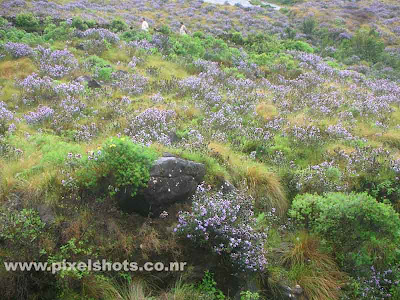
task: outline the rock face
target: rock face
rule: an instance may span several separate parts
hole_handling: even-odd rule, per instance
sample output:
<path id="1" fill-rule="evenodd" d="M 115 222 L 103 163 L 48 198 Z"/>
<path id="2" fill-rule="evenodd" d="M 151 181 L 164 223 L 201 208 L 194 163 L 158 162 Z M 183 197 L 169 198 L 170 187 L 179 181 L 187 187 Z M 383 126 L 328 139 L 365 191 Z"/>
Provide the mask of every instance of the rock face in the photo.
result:
<path id="1" fill-rule="evenodd" d="M 177 202 L 182 202 L 188 200 L 194 193 L 197 187 L 202 181 L 205 175 L 205 167 L 203 164 L 190 161 L 168 155 L 167 157 L 162 157 L 155 161 L 150 171 L 150 179 L 147 187 L 141 191 L 132 199 L 129 195 L 129 191 L 125 191 L 124 195 L 119 195 L 121 208 L 128 211 L 134 211 L 146 216 L 150 214 L 156 217 L 169 206 Z"/>

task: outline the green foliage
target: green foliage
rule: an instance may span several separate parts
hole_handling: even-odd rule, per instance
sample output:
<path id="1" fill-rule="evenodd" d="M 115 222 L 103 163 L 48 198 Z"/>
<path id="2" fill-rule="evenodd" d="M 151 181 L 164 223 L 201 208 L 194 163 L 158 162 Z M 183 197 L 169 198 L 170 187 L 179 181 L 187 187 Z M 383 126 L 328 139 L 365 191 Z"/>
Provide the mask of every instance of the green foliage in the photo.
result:
<path id="1" fill-rule="evenodd" d="M 56 25 L 52 23 L 50 23 L 45 27 L 43 36 L 46 41 L 51 41 L 49 40 L 56 41 L 64 41 L 71 37 L 73 30 L 66 22 L 61 22 L 59 26 Z"/>
<path id="2" fill-rule="evenodd" d="M 289 216 L 295 219 L 299 224 L 312 231 L 325 237 L 336 251 L 339 262 L 351 271 L 358 267 L 372 265 L 378 266 L 382 268 L 393 263 L 399 258 L 400 228 L 400 221 L 399 216 L 390 205 L 378 202 L 372 197 L 365 193 L 353 193 L 349 194 L 339 193 L 328 193 L 323 196 L 307 194 L 297 196 L 294 200 L 291 208 L 289 212 Z"/>
<path id="3" fill-rule="evenodd" d="M 24 210 L 8 213 L 4 213 L 0 215 L 0 238 L 3 239 L 12 241 L 12 243 L 16 243 L 23 246 L 28 247 L 35 241 L 39 239 L 45 226 L 45 223 L 43 223 L 37 211 L 30 209 L 22 209 Z"/>
<path id="4" fill-rule="evenodd" d="M 103 81 L 109 81 L 111 80 L 111 76 L 113 72 L 113 68 L 109 67 L 102 67 L 104 68 L 100 68 L 97 72 L 97 74 L 96 78 Z"/>
<path id="5" fill-rule="evenodd" d="M 130 139 L 124 138 L 111 138 L 106 141 L 101 148 L 83 161 L 83 167 L 77 170 L 77 177 L 79 185 L 92 191 L 97 192 L 105 192 L 104 188 L 107 187 L 111 196 L 114 196 L 120 189 L 129 188 L 131 191 L 131 196 L 134 197 L 139 189 L 146 186 L 150 177 L 149 170 L 156 157 L 156 153 L 149 149 L 133 143 Z"/>
<path id="6" fill-rule="evenodd" d="M 234 56 L 239 56 L 240 54 L 239 50 L 236 48 L 229 47 L 223 40 L 214 38 L 214 37 L 209 35 L 205 36 L 201 33 L 196 32 L 192 36 L 188 35 L 175 37 L 171 42 L 172 44 L 172 51 L 174 55 L 181 56 L 185 56 L 189 57 L 194 60 L 199 58 L 203 58 L 211 61 L 222 62 L 230 62 Z"/>
<path id="7" fill-rule="evenodd" d="M 72 20 L 71 26 L 79 30 L 84 31 L 88 29 L 88 25 L 79 17 L 74 17 Z"/>
<path id="8" fill-rule="evenodd" d="M 309 53 L 313 53 L 314 51 L 314 50 L 311 45 L 305 42 L 301 41 L 286 40 L 284 44 L 286 49 L 291 50 L 295 50 Z"/>
<path id="9" fill-rule="evenodd" d="M 26 31 L 30 31 L 30 32 L 38 30 L 40 25 L 39 20 L 38 18 L 31 13 L 21 13 L 16 16 L 16 26 L 21 28 L 25 30 Z"/>
<path id="10" fill-rule="evenodd" d="M 95 55 L 92 55 L 86 59 L 84 63 L 87 68 L 91 71 L 94 72 L 96 79 L 105 81 L 109 81 L 111 80 L 111 76 L 114 71 L 114 69 L 107 60 L 105 60 Z"/>
<path id="11" fill-rule="evenodd" d="M 225 297 L 223 293 L 220 289 L 217 288 L 217 284 L 215 280 L 214 279 L 214 274 L 208 271 L 206 271 L 202 280 L 198 288 L 200 292 L 210 297 L 210 299 L 218 300 L 222 300 L 226 298 Z"/>
<path id="12" fill-rule="evenodd" d="M 35 45 L 44 43 L 45 41 L 42 36 L 38 35 L 38 33 L 27 33 L 25 30 L 17 29 L 13 27 L 12 28 L 2 29 L 0 29 L 0 40 L 5 43 L 8 42 L 15 42 L 24 43 L 30 45 Z"/>
<path id="13" fill-rule="evenodd" d="M 146 32 L 142 30 L 141 31 L 135 30 L 128 30 L 130 31 L 125 31 L 125 32 L 121 34 L 120 38 L 124 41 L 128 42 L 133 41 L 146 40 L 150 41 L 152 39 L 152 35 L 148 32 Z"/>
<path id="14" fill-rule="evenodd" d="M 240 293 L 241 297 L 240 299 L 243 300 L 258 300 L 260 299 L 260 295 L 256 292 L 247 291 L 243 291 Z"/>
<path id="15" fill-rule="evenodd" d="M 370 61 L 376 63 L 380 58 L 384 50 L 385 46 L 383 40 L 379 36 L 377 32 L 372 29 L 371 30 L 361 29 L 354 36 L 350 41 L 350 45 L 352 54 L 359 56 L 363 60 Z"/>
<path id="16" fill-rule="evenodd" d="M 0 18 L 0 28 L 5 26 L 9 23 L 8 22 L 5 18 L 1 17 Z"/>
<path id="17" fill-rule="evenodd" d="M 230 39 L 234 44 L 239 45 L 244 45 L 246 41 L 246 40 L 243 36 L 241 32 L 233 32 L 232 34 L 231 32 Z"/>
<path id="18" fill-rule="evenodd" d="M 114 19 L 111 24 L 111 31 L 116 32 L 114 33 L 121 32 L 127 30 L 128 26 L 123 20 L 119 19 Z"/>
<path id="19" fill-rule="evenodd" d="M 268 35 L 262 34 L 258 33 L 260 34 L 253 34 L 249 35 L 246 41 L 245 45 L 247 50 L 254 53 L 258 54 L 269 53 L 279 53 L 284 51 L 285 49 L 283 44 L 282 41 L 275 36 Z"/>
<path id="20" fill-rule="evenodd" d="M 294 40 L 296 36 L 296 30 L 295 30 L 291 27 L 286 27 L 285 32 L 287 34 L 287 38 L 291 40 Z"/>
<path id="21" fill-rule="evenodd" d="M 172 34 L 172 30 L 171 29 L 168 25 L 164 24 L 157 30 L 161 33 L 166 35 L 170 35 Z"/>
<path id="22" fill-rule="evenodd" d="M 303 33 L 310 35 L 313 34 L 315 29 L 316 29 L 317 23 L 316 19 L 313 17 L 308 17 L 303 20 L 303 21 L 301 29 Z"/>

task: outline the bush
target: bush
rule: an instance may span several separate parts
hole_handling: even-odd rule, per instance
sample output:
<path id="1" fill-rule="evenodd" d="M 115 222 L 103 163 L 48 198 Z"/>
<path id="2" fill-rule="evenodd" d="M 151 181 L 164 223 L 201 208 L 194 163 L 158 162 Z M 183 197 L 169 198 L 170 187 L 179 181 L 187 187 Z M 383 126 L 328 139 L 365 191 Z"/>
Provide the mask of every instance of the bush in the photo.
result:
<path id="1" fill-rule="evenodd" d="M 289 40 L 285 42 L 285 48 L 289 50 L 295 50 L 309 53 L 313 53 L 314 51 L 314 50 L 311 45 L 307 43 L 302 41 L 297 41 Z"/>
<path id="2" fill-rule="evenodd" d="M 307 17 L 309 18 L 305 18 L 302 24 L 302 29 L 303 33 L 310 35 L 313 33 L 317 25 L 317 22 L 314 17 Z"/>
<path id="3" fill-rule="evenodd" d="M 88 25 L 79 17 L 74 17 L 72 20 L 71 26 L 79 30 L 84 31 L 88 29 Z"/>
<path id="4" fill-rule="evenodd" d="M 16 26 L 21 28 L 27 31 L 31 31 L 30 32 L 38 30 L 40 25 L 39 20 L 37 17 L 30 13 L 21 13 L 16 16 Z"/>
<path id="5" fill-rule="evenodd" d="M 53 40 L 53 41 L 66 40 L 72 36 L 73 29 L 65 22 L 61 22 L 59 26 L 56 25 L 51 23 L 46 26 L 44 30 L 44 38 L 46 41 Z"/>
<path id="6" fill-rule="evenodd" d="M 353 37 L 350 42 L 352 54 L 359 56 L 363 60 L 370 61 L 376 63 L 381 57 L 384 51 L 385 46 L 383 40 L 379 36 L 374 30 L 361 29 Z"/>
<path id="7" fill-rule="evenodd" d="M 45 225 L 40 218 L 37 212 L 33 210 L 29 209 L 23 209 L 23 210 L 16 212 L 7 213 L 0 215 L 0 238 L 4 240 L 9 241 L 14 244 L 27 247 L 31 246 L 34 241 L 38 240 L 41 236 Z"/>
<path id="8" fill-rule="evenodd" d="M 104 187 L 108 189 L 110 195 L 114 196 L 120 189 L 129 188 L 131 192 L 131 197 L 135 196 L 139 189 L 145 187 L 150 177 L 149 171 L 153 161 L 156 157 L 156 153 L 149 149 L 135 144 L 124 136 L 123 138 L 111 138 L 104 143 L 104 145 L 95 152 L 91 152 L 88 157 L 83 160 L 83 166 L 76 172 L 78 185 L 95 193 L 105 193 Z"/>
<path id="9" fill-rule="evenodd" d="M 215 280 L 214 279 L 214 274 L 209 272 L 210 271 L 205 271 L 205 273 L 201 283 L 200 284 L 198 288 L 200 292 L 206 295 L 211 299 L 219 300 L 223 300 L 226 298 L 225 297 L 222 291 L 217 288 L 217 284 Z"/>
<path id="10" fill-rule="evenodd" d="M 400 224 L 399 216 L 390 205 L 379 203 L 366 193 L 353 193 L 349 194 L 339 193 L 328 193 L 323 196 L 307 194 L 296 196 L 288 214 L 300 224 L 310 230 L 325 237 L 330 243 L 331 247 L 336 251 L 339 262 L 351 272 L 355 268 L 359 269 L 363 267 L 374 265 L 383 268 L 393 263 L 399 258 Z"/>
<path id="11" fill-rule="evenodd" d="M 111 31 L 116 32 L 114 33 L 121 32 L 127 30 L 128 27 L 126 23 L 123 21 L 119 19 L 114 19 L 111 24 Z"/>
<path id="12" fill-rule="evenodd" d="M 213 252 L 222 255 L 229 255 L 230 260 L 233 265 L 240 270 L 255 271 L 261 271 L 265 269 L 266 261 L 263 245 L 266 238 L 266 234 L 255 231 L 256 223 L 256 219 L 253 215 L 253 209 L 252 200 L 242 194 L 235 192 L 224 194 L 222 192 L 212 193 L 200 185 L 193 199 L 192 208 L 192 212 L 180 212 L 179 217 L 178 224 L 174 231 L 179 235 L 187 238 L 199 245 L 211 248 Z"/>

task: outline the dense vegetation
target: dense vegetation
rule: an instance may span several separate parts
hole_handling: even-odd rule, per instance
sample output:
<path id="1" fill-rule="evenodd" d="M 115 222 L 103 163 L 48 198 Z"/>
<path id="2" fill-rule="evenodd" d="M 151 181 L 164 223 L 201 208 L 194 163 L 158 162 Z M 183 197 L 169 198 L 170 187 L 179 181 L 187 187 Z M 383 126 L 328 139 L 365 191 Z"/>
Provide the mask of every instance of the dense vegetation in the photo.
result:
<path id="1" fill-rule="evenodd" d="M 6 299 L 229 299 L 240 281 L 256 282 L 257 290 L 243 289 L 238 297 L 244 300 L 267 299 L 286 299 L 284 287 L 300 285 L 304 296 L 312 300 L 345 299 L 400 299 L 400 186 L 400 34 L 399 4 L 381 0 L 365 3 L 274 0 L 284 6 L 278 11 L 265 6 L 249 8 L 211 5 L 196 1 L 136 1 L 106 2 L 32 1 L 2 1 L 0 8 L 6 18 L 0 18 L 0 266 L 0 290 Z M 148 218 L 121 210 L 120 191 L 129 191 L 129 205 L 134 207 L 136 194 L 149 182 L 152 163 L 165 152 L 205 164 L 207 176 L 190 203 L 173 205 L 159 216 Z M 3 261 L 39 261 L 51 263 L 89 260 L 124 261 L 187 261 L 189 266 L 185 272 L 104 272 L 65 270 L 52 274 L 48 272 L 6 272 Z M 151 28 L 149 32 L 140 31 L 135 16 L 147 18 Z M 179 20 L 185 20 L 191 34 L 178 36 Z M 226 194 L 220 186 L 229 181 L 237 189 Z M 197 266 L 206 266 L 209 270 L 198 275 Z M 337 17 L 327 19 L 328 12 Z"/>

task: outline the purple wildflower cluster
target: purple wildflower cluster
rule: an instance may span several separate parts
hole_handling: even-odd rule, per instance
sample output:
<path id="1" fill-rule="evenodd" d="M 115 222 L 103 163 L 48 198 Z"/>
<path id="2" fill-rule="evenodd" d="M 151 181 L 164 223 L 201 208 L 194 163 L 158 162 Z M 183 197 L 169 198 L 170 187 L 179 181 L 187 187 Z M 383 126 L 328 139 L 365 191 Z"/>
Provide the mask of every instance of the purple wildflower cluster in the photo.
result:
<path id="1" fill-rule="evenodd" d="M 344 182 L 344 177 L 338 166 L 332 161 L 325 161 L 317 165 L 311 166 L 308 168 L 297 171 L 294 176 L 292 180 L 292 184 L 296 186 L 297 191 L 301 193 L 312 192 L 324 193 L 325 192 L 334 192 L 347 191 L 349 188 L 345 181 Z"/>
<path id="2" fill-rule="evenodd" d="M 148 86 L 148 78 L 136 73 L 132 74 L 128 73 L 114 72 L 112 78 L 114 80 L 113 87 L 121 90 L 129 94 L 130 95 L 138 95 L 143 94 Z"/>
<path id="3" fill-rule="evenodd" d="M 33 49 L 29 46 L 25 44 L 21 43 L 19 43 L 7 42 L 4 46 L 5 51 L 14 58 L 28 57 L 33 55 L 34 53 Z"/>
<path id="4" fill-rule="evenodd" d="M 146 53 L 152 53 L 155 48 L 155 46 L 150 42 L 144 39 L 143 40 L 133 41 L 128 43 L 127 46 Z"/>
<path id="5" fill-rule="evenodd" d="M 111 44 L 114 44 L 120 41 L 119 36 L 114 33 L 106 29 L 98 28 L 92 28 L 82 32 L 77 32 L 78 37 L 90 40 L 106 41 Z"/>
<path id="6" fill-rule="evenodd" d="M 291 128 L 290 126 L 287 135 L 297 144 L 301 144 L 310 146 L 311 145 L 315 145 L 322 142 L 323 141 L 322 139 L 321 132 L 319 128 L 313 125 L 309 125 L 305 127 L 294 125 Z"/>
<path id="7" fill-rule="evenodd" d="M 14 119 L 14 114 L 9 110 L 8 109 L 6 104 L 2 101 L 0 101 L 0 133 L 3 133 L 6 129 L 6 124 Z"/>
<path id="8" fill-rule="evenodd" d="M 77 61 L 72 53 L 66 49 L 62 50 L 55 50 L 47 49 L 39 45 L 35 50 L 35 57 L 37 62 L 39 66 L 40 71 L 44 74 L 53 78 L 61 78 L 69 74 L 73 71 L 77 69 L 78 65 L 78 61 Z"/>
<path id="9" fill-rule="evenodd" d="M 225 194 L 221 191 L 212 193 L 201 185 L 194 196 L 193 199 L 191 212 L 179 212 L 178 224 L 174 231 L 179 235 L 187 238 L 200 245 L 211 247 L 212 251 L 219 255 L 228 255 L 233 265 L 242 271 L 262 271 L 265 269 L 267 262 L 263 245 L 267 237 L 265 233 L 258 232 L 255 228 L 256 226 L 256 219 L 253 212 L 252 199 L 238 192 L 233 192 Z"/>
<path id="10" fill-rule="evenodd" d="M 171 134 L 175 127 L 175 121 L 176 113 L 172 110 L 161 110 L 154 108 L 149 108 L 130 120 L 127 127 L 124 131 L 126 135 L 130 136 L 134 142 L 148 146 L 155 142 L 165 145 L 171 145 Z"/>
<path id="11" fill-rule="evenodd" d="M 37 73 L 33 73 L 28 76 L 17 84 L 22 90 L 24 97 L 25 97 L 23 101 L 25 103 L 32 102 L 41 98 L 45 99 L 49 99 L 55 95 L 53 88 L 53 81 L 49 76 L 40 77 Z"/>
<path id="12" fill-rule="evenodd" d="M 24 117 L 27 123 L 31 125 L 36 125 L 50 119 L 54 114 L 54 110 L 51 108 L 47 106 L 39 106 L 36 111 L 29 112 L 28 114 L 24 115 Z"/>
<path id="13" fill-rule="evenodd" d="M 361 299 L 372 300 L 390 299 L 393 295 L 391 293 L 393 287 L 398 287 L 400 281 L 400 277 L 399 273 L 395 273 L 400 271 L 396 267 L 395 270 L 389 269 L 382 272 L 378 271 L 372 266 L 370 269 L 370 274 L 369 278 L 359 279 L 360 285 Z"/>
<path id="14" fill-rule="evenodd" d="M 112 118 L 113 117 L 117 117 L 127 115 L 129 106 L 132 102 L 132 101 L 129 97 L 123 96 L 122 98 L 118 99 L 113 99 L 105 103 L 105 109 L 107 116 L 108 117 Z"/>
<path id="15" fill-rule="evenodd" d="M 17 83 L 17 86 L 22 89 L 23 97 L 23 102 L 28 103 L 41 100 L 47 100 L 66 97 L 75 97 L 82 96 L 85 91 L 84 85 L 76 81 L 65 83 L 59 83 L 55 81 L 51 78 L 47 76 L 40 77 L 37 73 L 33 73 L 24 79 Z"/>
<path id="16" fill-rule="evenodd" d="M 96 124 L 97 123 L 92 123 L 88 125 L 77 125 L 76 127 L 76 131 L 74 135 L 74 140 L 77 142 L 87 142 L 91 140 L 98 135 L 98 128 Z"/>

